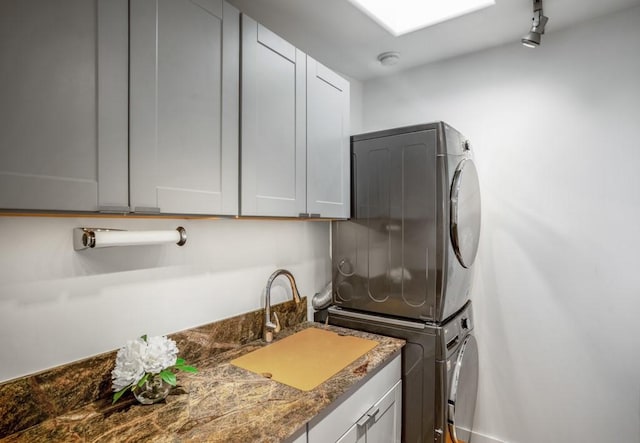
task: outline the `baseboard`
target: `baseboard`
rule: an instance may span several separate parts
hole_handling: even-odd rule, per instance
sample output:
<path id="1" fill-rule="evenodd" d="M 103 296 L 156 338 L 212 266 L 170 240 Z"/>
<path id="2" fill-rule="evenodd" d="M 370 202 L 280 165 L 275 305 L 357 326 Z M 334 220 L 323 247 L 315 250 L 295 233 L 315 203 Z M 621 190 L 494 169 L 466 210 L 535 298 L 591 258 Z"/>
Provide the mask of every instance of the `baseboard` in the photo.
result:
<path id="1" fill-rule="evenodd" d="M 497 439 L 497 438 L 481 434 L 476 432 L 472 432 L 472 434 L 471 443 L 508 443 L 504 441 Z"/>

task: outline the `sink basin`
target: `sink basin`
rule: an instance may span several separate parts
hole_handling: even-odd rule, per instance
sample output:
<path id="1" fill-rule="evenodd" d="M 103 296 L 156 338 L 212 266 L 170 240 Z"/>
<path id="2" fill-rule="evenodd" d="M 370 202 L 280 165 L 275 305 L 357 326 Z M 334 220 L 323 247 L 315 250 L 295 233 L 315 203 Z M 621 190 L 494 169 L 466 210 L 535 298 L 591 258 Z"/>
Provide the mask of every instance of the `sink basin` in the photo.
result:
<path id="1" fill-rule="evenodd" d="M 234 365 L 304 391 L 310 391 L 340 371 L 379 344 L 375 341 L 347 335 L 342 335 L 332 331 L 311 327 L 279 340 L 231 361 Z"/>

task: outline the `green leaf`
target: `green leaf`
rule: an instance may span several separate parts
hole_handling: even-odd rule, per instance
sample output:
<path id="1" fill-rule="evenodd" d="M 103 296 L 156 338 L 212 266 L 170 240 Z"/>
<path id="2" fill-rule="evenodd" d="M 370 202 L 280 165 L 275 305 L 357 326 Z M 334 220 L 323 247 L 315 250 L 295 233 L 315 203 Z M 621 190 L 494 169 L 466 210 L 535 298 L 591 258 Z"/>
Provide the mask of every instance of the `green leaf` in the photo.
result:
<path id="1" fill-rule="evenodd" d="M 192 366 L 188 365 L 176 365 L 175 368 L 186 372 L 197 373 L 198 371 L 198 369 Z"/>
<path id="2" fill-rule="evenodd" d="M 149 373 L 145 373 L 145 375 L 138 381 L 137 386 L 138 387 L 142 387 L 148 379 L 150 375 Z"/>
<path id="3" fill-rule="evenodd" d="M 175 386 L 177 383 L 177 379 L 175 374 L 174 373 L 167 370 L 164 370 L 160 372 L 161 379 L 170 385 Z"/>
<path id="4" fill-rule="evenodd" d="M 147 342 L 147 334 L 143 334 L 145 335 L 141 336 L 141 339 L 146 342 Z"/>
<path id="5" fill-rule="evenodd" d="M 114 392 L 113 399 L 112 404 L 113 404 L 132 386 L 128 386 L 118 391 L 115 394 Z"/>
<path id="6" fill-rule="evenodd" d="M 183 365 L 185 364 L 185 360 L 182 358 L 177 358 L 175 365 Z"/>

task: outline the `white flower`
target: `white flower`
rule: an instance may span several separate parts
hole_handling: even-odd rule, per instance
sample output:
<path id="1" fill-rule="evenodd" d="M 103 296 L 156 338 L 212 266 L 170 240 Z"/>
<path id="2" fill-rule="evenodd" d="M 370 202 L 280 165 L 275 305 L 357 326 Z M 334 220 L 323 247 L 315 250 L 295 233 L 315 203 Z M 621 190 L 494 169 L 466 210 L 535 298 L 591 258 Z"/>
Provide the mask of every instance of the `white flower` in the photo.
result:
<path id="1" fill-rule="evenodd" d="M 155 337 L 148 337 L 146 345 L 146 349 L 142 357 L 143 366 L 145 371 L 152 374 L 156 374 L 169 367 L 175 365 L 177 359 L 178 349 L 175 342 L 165 336 L 157 336 Z"/>
<path id="2" fill-rule="evenodd" d="M 129 386 L 137 383 L 146 373 L 153 374 L 157 374 L 167 368 L 176 364 L 178 351 L 175 341 L 170 339 L 165 336 L 157 336 L 155 337 L 148 337 L 145 341 L 142 337 L 135 340 L 128 341 L 124 347 L 119 350 L 117 354 L 115 367 L 112 372 L 112 377 L 113 391 L 117 392 Z"/>
<path id="3" fill-rule="evenodd" d="M 116 365 L 112 372 L 113 391 L 117 392 L 126 387 L 139 381 L 144 375 L 145 369 L 144 369 L 142 357 L 146 350 L 147 344 L 140 337 L 139 339 L 128 341 L 125 346 L 118 351 L 116 359 Z"/>

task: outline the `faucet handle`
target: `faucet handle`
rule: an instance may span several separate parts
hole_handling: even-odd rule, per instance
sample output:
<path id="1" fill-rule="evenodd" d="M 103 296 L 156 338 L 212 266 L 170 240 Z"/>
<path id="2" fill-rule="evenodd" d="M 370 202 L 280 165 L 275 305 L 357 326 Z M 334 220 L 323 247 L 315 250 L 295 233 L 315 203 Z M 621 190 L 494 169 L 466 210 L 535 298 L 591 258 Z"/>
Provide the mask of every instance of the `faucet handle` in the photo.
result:
<path id="1" fill-rule="evenodd" d="M 281 328 L 281 323 L 280 325 L 279 319 L 276 312 L 273 312 L 273 316 L 275 320 L 275 327 L 273 330 L 274 333 L 276 333 L 280 332 Z"/>
<path id="2" fill-rule="evenodd" d="M 274 334 L 278 333 L 281 329 L 281 325 L 278 317 L 276 312 L 273 312 L 273 317 L 274 321 L 270 320 L 265 324 L 265 328 L 263 332 L 264 340 L 268 343 L 272 342 Z"/>

